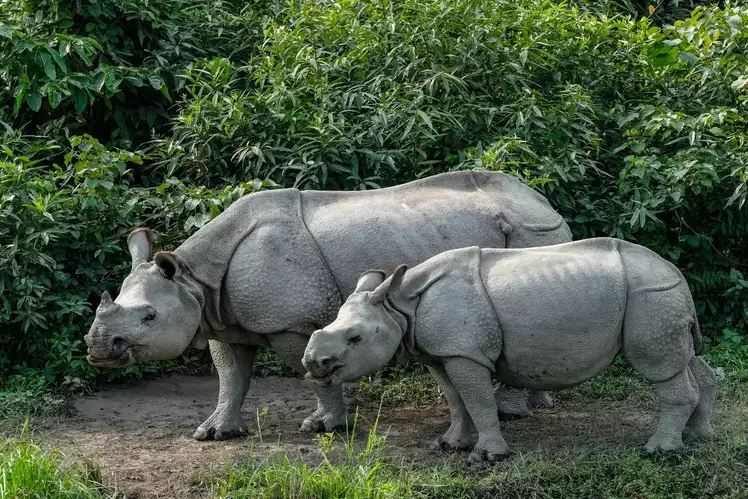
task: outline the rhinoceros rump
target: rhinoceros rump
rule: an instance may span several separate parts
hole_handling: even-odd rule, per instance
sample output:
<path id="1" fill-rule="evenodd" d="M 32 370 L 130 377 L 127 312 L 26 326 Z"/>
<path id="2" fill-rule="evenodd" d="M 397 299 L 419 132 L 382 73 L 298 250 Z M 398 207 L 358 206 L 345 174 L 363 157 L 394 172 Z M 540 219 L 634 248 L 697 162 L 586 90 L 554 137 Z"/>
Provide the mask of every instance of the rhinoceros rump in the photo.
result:
<path id="1" fill-rule="evenodd" d="M 301 191 L 289 188 L 246 195 L 171 252 L 158 252 L 150 262 L 150 231 L 137 229 L 128 240 L 133 266 L 114 302 L 105 292 L 88 336 L 89 361 L 95 365 L 112 367 L 179 356 L 190 343 L 201 349 L 208 343 L 219 375 L 219 396 L 216 411 L 195 431 L 195 439 L 229 439 L 245 426 L 239 411 L 249 388 L 253 358 L 258 347 L 269 347 L 302 374 L 301 358 L 311 333 L 333 320 L 344 299 L 354 290 L 358 276 L 369 268 L 391 268 L 402 263 L 414 265 L 445 250 L 474 245 L 489 247 L 528 247 L 571 241 L 568 225 L 542 196 L 505 173 L 459 172 L 438 175 L 391 188 L 357 192 Z M 340 385 L 314 388 L 319 407 L 301 426 L 306 431 L 327 431 L 346 425 L 347 418 Z"/>
<path id="2" fill-rule="evenodd" d="M 644 448 L 649 452 L 682 448 L 682 432 L 699 439 L 712 436 L 711 418 L 716 386 L 716 375 L 700 356 L 701 336 L 689 287 L 678 268 L 642 246 L 611 238 L 595 238 L 551 246 L 521 249 L 483 249 L 472 247 L 444 252 L 407 271 L 402 265 L 386 281 L 382 272 L 364 273 L 355 292 L 347 299 L 334 322 L 311 336 L 303 361 L 308 370 L 307 378 L 323 386 L 344 381 L 376 370 L 396 355 L 418 359 L 427 364 L 450 404 L 452 423 L 447 433 L 433 444 L 435 448 L 471 448 L 473 429 L 479 432 L 470 460 L 497 460 L 510 451 L 500 432 L 490 376 L 515 386 L 540 390 L 555 390 L 577 385 L 600 373 L 622 351 L 634 368 L 657 387 L 661 414 L 656 431 Z"/>

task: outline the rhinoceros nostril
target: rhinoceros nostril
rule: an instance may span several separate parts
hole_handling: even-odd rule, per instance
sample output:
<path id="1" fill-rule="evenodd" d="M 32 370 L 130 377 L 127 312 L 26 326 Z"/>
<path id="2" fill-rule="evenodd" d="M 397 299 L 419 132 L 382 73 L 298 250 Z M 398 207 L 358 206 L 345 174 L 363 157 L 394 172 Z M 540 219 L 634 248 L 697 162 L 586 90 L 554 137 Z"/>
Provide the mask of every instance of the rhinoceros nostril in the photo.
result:
<path id="1" fill-rule="evenodd" d="M 112 353 L 116 356 L 118 356 L 124 353 L 125 347 L 126 345 L 124 341 L 121 337 L 114 337 L 112 343 Z"/>
<path id="2" fill-rule="evenodd" d="M 333 361 L 334 360 L 330 357 L 325 357 L 321 359 L 320 358 L 320 362 L 323 367 L 329 367 L 329 366 Z"/>

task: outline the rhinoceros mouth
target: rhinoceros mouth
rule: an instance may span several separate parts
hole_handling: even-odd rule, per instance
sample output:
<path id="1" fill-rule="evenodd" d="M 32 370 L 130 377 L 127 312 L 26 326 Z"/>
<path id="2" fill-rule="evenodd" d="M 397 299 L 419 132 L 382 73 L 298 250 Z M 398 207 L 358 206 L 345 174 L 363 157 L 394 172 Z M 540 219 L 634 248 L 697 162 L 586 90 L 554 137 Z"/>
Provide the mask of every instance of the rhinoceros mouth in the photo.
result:
<path id="1" fill-rule="evenodd" d="M 340 374 L 342 370 L 345 365 L 341 364 L 334 367 L 330 373 L 324 376 L 320 377 L 315 376 L 310 372 L 305 373 L 305 379 L 309 382 L 315 385 L 323 387 L 327 387 L 340 382 Z"/>
<path id="2" fill-rule="evenodd" d="M 130 348 L 128 348 L 123 354 L 117 357 L 112 357 L 100 358 L 89 355 L 87 357 L 87 361 L 92 365 L 96 367 L 107 368 L 116 368 L 125 367 L 133 363 L 134 359 Z"/>

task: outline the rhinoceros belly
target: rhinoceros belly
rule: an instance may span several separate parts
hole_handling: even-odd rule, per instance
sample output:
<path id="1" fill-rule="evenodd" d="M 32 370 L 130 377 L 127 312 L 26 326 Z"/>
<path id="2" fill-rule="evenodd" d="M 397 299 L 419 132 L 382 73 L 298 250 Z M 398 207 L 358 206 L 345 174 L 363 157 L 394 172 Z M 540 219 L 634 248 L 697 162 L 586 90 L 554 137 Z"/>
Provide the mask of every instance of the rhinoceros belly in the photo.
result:
<path id="1" fill-rule="evenodd" d="M 497 314 L 503 335 L 502 351 L 497 364 L 497 375 L 508 383 L 534 389 L 560 389 L 576 385 L 594 376 L 610 364 L 622 347 L 621 334 L 627 292 L 621 259 L 614 240 L 586 240 L 554 246 L 519 250 L 484 250 L 482 263 L 484 284 Z"/>

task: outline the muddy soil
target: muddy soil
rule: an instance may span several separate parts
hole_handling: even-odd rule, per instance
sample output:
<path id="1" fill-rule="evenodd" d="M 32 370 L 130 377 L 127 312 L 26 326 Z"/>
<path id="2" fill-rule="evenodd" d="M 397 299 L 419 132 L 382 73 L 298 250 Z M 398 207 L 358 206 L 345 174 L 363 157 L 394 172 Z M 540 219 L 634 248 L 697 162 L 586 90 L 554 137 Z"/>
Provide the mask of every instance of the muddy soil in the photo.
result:
<path id="1" fill-rule="evenodd" d="M 35 423 L 34 436 L 74 459 L 88 459 L 99 465 L 105 481 L 133 498 L 188 498 L 207 497 L 208 491 L 199 483 L 206 467 L 220 471 L 226 463 L 239 463 L 281 454 L 294 458 L 313 459 L 318 448 L 313 436 L 298 432 L 299 424 L 317 407 L 313 395 L 301 378 L 270 377 L 255 379 L 243 408 L 245 419 L 251 424 L 249 437 L 219 442 L 198 442 L 191 437 L 197 426 L 214 411 L 218 390 L 217 377 L 173 376 L 110 386 L 99 393 L 75 401 L 73 417 Z M 638 446 L 644 444 L 654 427 L 655 408 L 652 404 L 629 400 L 603 402 L 562 397 L 555 408 L 538 410 L 530 418 L 501 423 L 505 438 L 515 451 L 526 452 L 542 448 Z M 428 452 L 428 444 L 449 427 L 449 412 L 445 403 L 429 407 L 400 407 L 383 409 L 380 419 L 380 433 L 387 433 L 391 451 L 409 458 L 440 459 Z M 360 410 L 362 416 L 356 439 L 363 442 L 376 416 L 376 404 L 365 404 Z M 355 397 L 355 391 L 348 387 L 347 393 Z"/>

